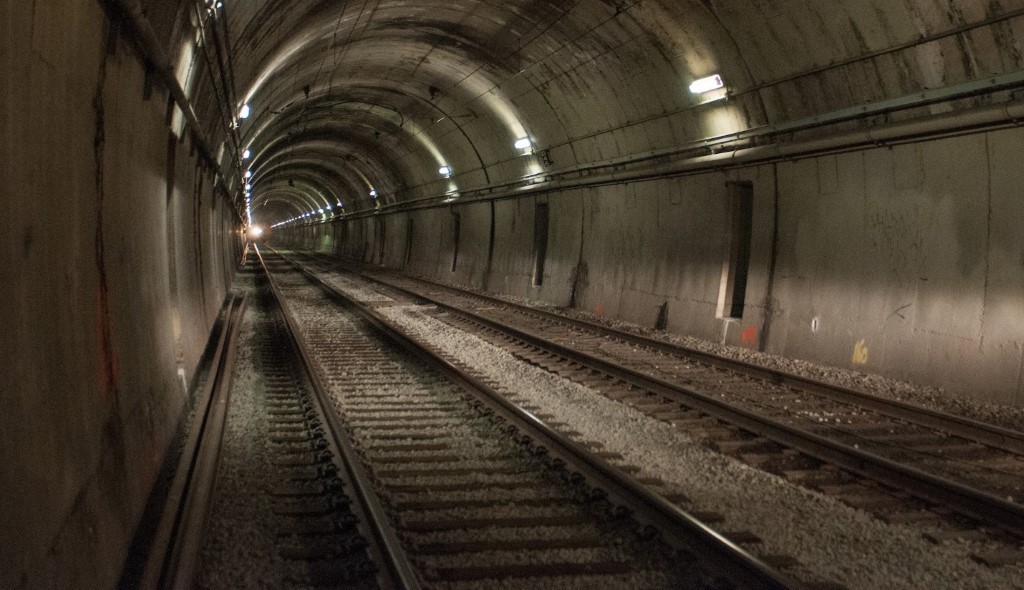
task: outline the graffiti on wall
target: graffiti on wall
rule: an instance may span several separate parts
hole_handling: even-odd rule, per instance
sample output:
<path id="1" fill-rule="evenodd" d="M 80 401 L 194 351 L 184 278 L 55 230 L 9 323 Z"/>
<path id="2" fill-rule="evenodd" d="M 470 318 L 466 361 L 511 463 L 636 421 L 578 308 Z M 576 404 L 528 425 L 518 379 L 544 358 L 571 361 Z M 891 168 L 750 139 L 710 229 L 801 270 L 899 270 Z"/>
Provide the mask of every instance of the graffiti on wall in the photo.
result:
<path id="1" fill-rule="evenodd" d="M 869 350 L 865 339 L 858 340 L 855 345 L 852 357 L 852 363 L 856 365 L 864 365 L 868 363 L 869 355 Z"/>

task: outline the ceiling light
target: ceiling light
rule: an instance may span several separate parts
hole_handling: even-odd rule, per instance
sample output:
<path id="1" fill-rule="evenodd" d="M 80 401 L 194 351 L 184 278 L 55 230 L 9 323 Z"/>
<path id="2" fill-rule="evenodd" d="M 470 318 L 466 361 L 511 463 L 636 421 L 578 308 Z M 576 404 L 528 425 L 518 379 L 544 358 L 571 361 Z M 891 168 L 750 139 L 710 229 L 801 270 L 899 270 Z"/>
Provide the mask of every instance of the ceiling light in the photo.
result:
<path id="1" fill-rule="evenodd" d="M 701 94 L 722 88 L 724 87 L 724 82 L 721 77 L 722 76 L 716 74 L 711 76 L 699 79 L 693 82 L 689 87 L 690 92 L 694 94 Z"/>
<path id="2" fill-rule="evenodd" d="M 244 174 L 244 178 L 248 179 L 252 177 L 252 171 L 250 170 L 246 170 L 246 171 Z"/>
<path id="3" fill-rule="evenodd" d="M 447 166 L 442 166 L 439 170 L 439 174 L 444 177 L 447 178 L 451 177 L 452 171 L 451 167 Z"/>
<path id="4" fill-rule="evenodd" d="M 376 190 L 374 189 L 372 189 L 369 194 L 370 194 L 371 197 L 376 198 L 378 194 Z"/>
<path id="5" fill-rule="evenodd" d="M 528 138 L 522 138 L 517 140 L 514 145 L 516 149 L 524 150 L 532 146 L 532 141 Z"/>
<path id="6" fill-rule="evenodd" d="M 242 155 L 242 159 L 244 160 L 248 160 L 251 156 L 251 150 L 247 149 L 243 151 Z"/>
<path id="7" fill-rule="evenodd" d="M 245 119 L 249 117 L 251 113 L 251 110 L 248 104 L 243 104 L 239 112 L 238 119 Z"/>

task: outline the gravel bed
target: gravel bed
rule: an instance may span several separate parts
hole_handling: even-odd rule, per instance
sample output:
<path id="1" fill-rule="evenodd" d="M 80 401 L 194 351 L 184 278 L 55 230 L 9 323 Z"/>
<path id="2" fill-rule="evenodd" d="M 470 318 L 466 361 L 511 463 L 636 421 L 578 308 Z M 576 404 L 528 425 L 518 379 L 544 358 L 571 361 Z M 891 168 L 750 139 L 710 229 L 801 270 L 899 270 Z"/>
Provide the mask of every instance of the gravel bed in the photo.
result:
<path id="1" fill-rule="evenodd" d="M 641 475 L 661 478 L 675 491 L 686 495 L 692 503 L 689 509 L 722 513 L 727 519 L 719 530 L 747 530 L 764 539 L 764 554 L 787 554 L 799 559 L 812 578 L 838 581 L 851 588 L 1024 588 L 1024 568 L 1016 566 L 993 571 L 970 560 L 969 552 L 978 546 L 955 540 L 938 546 L 921 538 L 921 529 L 883 523 L 864 512 L 706 449 L 672 426 L 650 418 L 622 404 L 610 400 L 589 389 L 525 363 L 480 339 L 455 329 L 417 310 L 394 307 L 379 310 L 402 328 L 480 372 L 485 378 L 504 383 L 519 397 L 581 433 L 584 440 L 602 443 L 608 451 L 618 452 L 643 471 Z"/>
<path id="2" fill-rule="evenodd" d="M 221 458 L 218 469 L 217 486 L 201 554 L 201 568 L 196 587 L 213 590 L 227 588 L 282 588 L 285 584 L 282 575 L 285 567 L 277 555 L 270 497 L 272 479 L 266 476 L 275 469 L 271 463 L 271 452 L 267 445 L 268 427 L 261 404 L 263 385 L 256 359 L 257 352 L 252 345 L 260 323 L 268 320 L 265 313 L 249 305 L 242 323 Z"/>
<path id="3" fill-rule="evenodd" d="M 1024 408 L 1002 404 L 977 401 L 967 392 L 947 390 L 940 387 L 921 385 L 904 381 L 762 352 L 653 329 L 633 323 L 611 319 L 578 309 L 559 307 L 520 297 L 488 292 L 449 283 L 450 286 L 524 306 L 540 309 L 568 317 L 581 319 L 626 332 L 773 369 L 872 394 L 877 396 L 906 402 L 1018 430 L 1024 431 Z"/>
<path id="4" fill-rule="evenodd" d="M 336 273 L 319 275 L 325 283 L 339 290 L 343 291 L 352 298 L 360 302 L 369 303 L 389 303 L 395 301 L 393 298 L 382 294 L 375 290 L 369 287 L 340 275 Z"/>

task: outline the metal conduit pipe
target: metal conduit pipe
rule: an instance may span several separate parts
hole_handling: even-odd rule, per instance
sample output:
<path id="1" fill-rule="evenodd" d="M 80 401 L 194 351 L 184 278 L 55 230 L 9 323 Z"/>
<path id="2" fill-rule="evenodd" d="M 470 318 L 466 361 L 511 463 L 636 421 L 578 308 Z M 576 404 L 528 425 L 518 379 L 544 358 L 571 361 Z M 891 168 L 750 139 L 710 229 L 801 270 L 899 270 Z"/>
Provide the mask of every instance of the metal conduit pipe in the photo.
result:
<path id="1" fill-rule="evenodd" d="M 202 155 L 211 165 L 220 179 L 222 188 L 227 184 L 211 145 L 201 133 L 201 127 L 190 101 L 177 80 L 175 69 L 146 17 L 139 0 L 101 0 L 116 13 L 125 17 L 133 36 L 143 53 L 144 59 L 148 61 L 159 75 L 164 85 L 183 114 Z"/>
<path id="2" fill-rule="evenodd" d="M 686 159 L 679 162 L 658 166 L 651 170 L 634 175 L 622 176 L 612 172 L 609 176 L 616 181 L 632 177 L 669 176 L 715 168 L 799 158 L 901 142 L 906 142 L 1003 126 L 1024 124 L 1024 101 L 1015 101 L 953 114 L 944 114 L 901 123 L 876 129 L 848 132 L 833 137 L 795 142 L 790 144 L 782 143 L 738 149 L 728 152 Z"/>
<path id="3" fill-rule="evenodd" d="M 574 166 L 557 168 L 539 175 L 551 179 L 600 174 L 606 168 L 617 168 L 622 169 L 644 165 L 651 161 L 683 157 L 696 151 L 728 150 L 742 144 L 746 146 L 778 135 L 817 129 L 856 119 L 892 113 L 999 91 L 1014 90 L 1024 87 L 1024 71 L 1015 71 L 1008 73 L 962 83 L 947 87 L 930 89 L 894 98 L 783 122 L 754 127 L 735 132 L 692 140 L 667 148 L 631 154 L 626 156 Z M 534 179 L 529 177 L 521 180 L 489 185 L 483 189 L 468 189 L 467 194 L 478 194 L 482 191 L 496 192 L 505 188 L 520 187 Z M 405 203 L 429 200 L 435 197 L 429 197 Z M 399 194 L 415 189 L 407 189 Z"/>
<path id="4" fill-rule="evenodd" d="M 522 184 L 496 191 L 492 187 L 461 192 L 460 204 L 516 198 L 539 192 L 558 192 L 590 187 L 701 173 L 723 168 L 801 158 L 900 142 L 917 141 L 936 137 L 1024 124 L 1024 101 L 1019 100 L 952 113 L 947 113 L 899 123 L 881 128 L 853 131 L 826 138 L 742 148 L 668 162 L 650 164 L 640 169 L 603 172 L 574 178 L 562 178 L 528 184 Z M 442 202 L 448 194 L 386 206 L 381 209 L 393 212 L 451 206 L 451 201 Z M 384 211 L 352 213 L 344 218 L 359 218 L 378 214 Z"/>

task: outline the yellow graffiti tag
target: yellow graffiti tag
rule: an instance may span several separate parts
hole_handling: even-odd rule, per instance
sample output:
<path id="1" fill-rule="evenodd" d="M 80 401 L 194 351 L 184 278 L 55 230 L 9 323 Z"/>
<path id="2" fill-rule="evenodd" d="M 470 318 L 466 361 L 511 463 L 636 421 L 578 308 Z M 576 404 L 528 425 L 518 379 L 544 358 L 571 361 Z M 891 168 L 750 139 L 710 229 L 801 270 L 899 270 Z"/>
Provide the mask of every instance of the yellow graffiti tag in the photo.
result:
<path id="1" fill-rule="evenodd" d="M 852 364 L 863 365 L 868 363 L 869 354 L 869 350 L 864 339 L 860 339 L 855 345 L 852 357 Z"/>

